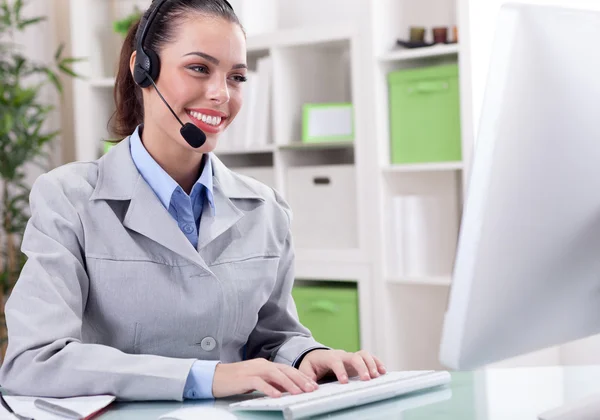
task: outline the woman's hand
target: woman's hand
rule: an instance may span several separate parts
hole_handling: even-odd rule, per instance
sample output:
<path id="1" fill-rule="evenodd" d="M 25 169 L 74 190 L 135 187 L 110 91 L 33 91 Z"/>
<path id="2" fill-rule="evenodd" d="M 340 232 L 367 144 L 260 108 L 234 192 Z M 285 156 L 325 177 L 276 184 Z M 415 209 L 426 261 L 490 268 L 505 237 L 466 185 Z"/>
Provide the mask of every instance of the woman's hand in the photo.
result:
<path id="1" fill-rule="evenodd" d="M 213 397 L 219 398 L 251 392 L 257 390 L 271 397 L 280 397 L 282 392 L 288 392 L 295 395 L 305 392 L 310 392 L 318 388 L 318 384 L 300 371 L 290 366 L 272 362 L 262 359 L 254 359 L 246 361 L 226 364 L 222 363 L 217 364 L 213 380 Z"/>
<path id="2" fill-rule="evenodd" d="M 342 350 L 313 350 L 306 355 L 299 366 L 299 370 L 305 375 L 315 381 L 319 380 L 329 372 L 333 372 L 340 383 L 347 383 L 349 377 L 358 376 L 363 380 L 368 380 L 379 376 L 385 374 L 386 370 L 382 362 L 377 358 L 364 350 L 354 353 L 349 353 Z"/>

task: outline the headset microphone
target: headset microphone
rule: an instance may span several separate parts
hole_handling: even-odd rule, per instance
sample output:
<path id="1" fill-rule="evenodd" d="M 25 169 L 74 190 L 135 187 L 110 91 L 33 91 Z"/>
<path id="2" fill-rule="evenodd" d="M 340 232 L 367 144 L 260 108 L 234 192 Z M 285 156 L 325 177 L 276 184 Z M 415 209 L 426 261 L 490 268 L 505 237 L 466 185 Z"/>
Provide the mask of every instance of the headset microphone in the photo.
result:
<path id="1" fill-rule="evenodd" d="M 199 148 L 205 143 L 206 139 L 206 134 L 199 128 L 193 124 L 188 122 L 189 123 L 184 124 L 176 114 L 162 95 L 159 90 L 154 81 L 146 71 L 147 75 L 159 96 L 177 120 L 182 126 L 180 132 L 182 136 L 191 147 L 195 148 Z"/>

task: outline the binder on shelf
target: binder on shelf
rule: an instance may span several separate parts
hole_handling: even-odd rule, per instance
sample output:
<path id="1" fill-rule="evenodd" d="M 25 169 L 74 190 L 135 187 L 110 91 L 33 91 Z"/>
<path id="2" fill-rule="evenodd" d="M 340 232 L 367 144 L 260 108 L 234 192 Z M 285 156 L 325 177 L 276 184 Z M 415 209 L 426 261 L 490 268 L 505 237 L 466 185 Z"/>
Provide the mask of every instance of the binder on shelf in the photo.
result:
<path id="1" fill-rule="evenodd" d="M 272 66 L 272 61 L 270 57 L 265 57 L 258 60 L 257 65 L 257 71 L 247 71 L 247 82 L 242 86 L 243 96 L 243 104 L 237 116 L 221 136 L 217 152 L 227 150 L 243 151 L 268 145 L 271 141 L 271 128 Z"/>
<path id="2" fill-rule="evenodd" d="M 452 200 L 448 201 L 446 197 L 433 195 L 405 195 L 393 197 L 393 205 L 394 249 L 392 253 L 395 263 L 393 268 L 398 276 L 412 278 L 439 277 L 448 276 L 451 271 L 456 244 L 455 238 L 458 230 L 458 216 L 455 204 Z"/>

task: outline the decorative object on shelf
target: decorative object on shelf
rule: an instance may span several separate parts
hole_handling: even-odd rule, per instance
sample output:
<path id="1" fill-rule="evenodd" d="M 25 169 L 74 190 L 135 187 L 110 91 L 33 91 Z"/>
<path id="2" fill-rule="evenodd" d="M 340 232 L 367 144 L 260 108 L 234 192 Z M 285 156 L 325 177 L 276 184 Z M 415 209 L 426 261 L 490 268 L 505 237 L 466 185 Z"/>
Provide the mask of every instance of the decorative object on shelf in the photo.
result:
<path id="1" fill-rule="evenodd" d="M 415 26 L 410 28 L 410 37 L 408 41 L 407 40 L 397 39 L 396 44 L 407 49 L 429 47 L 439 44 L 453 44 L 458 42 L 458 30 L 456 26 L 453 27 L 454 40 L 450 40 L 448 37 L 448 27 L 438 26 L 432 28 L 433 43 L 425 41 L 426 28 Z"/>
<path id="2" fill-rule="evenodd" d="M 391 164 L 397 164 L 444 162 L 456 162 L 462 160 L 458 68 L 458 64 L 451 64 L 411 69 L 404 69 L 388 73 Z"/>
<path id="3" fill-rule="evenodd" d="M 424 42 L 426 27 L 414 26 L 410 28 L 410 41 L 413 42 Z"/>
<path id="4" fill-rule="evenodd" d="M 318 103 L 314 104 L 304 104 L 303 109 L 303 124 L 302 141 L 305 143 L 317 143 L 343 141 L 352 141 L 354 137 L 353 108 L 352 103 Z"/>
<path id="5" fill-rule="evenodd" d="M 142 12 L 136 5 L 133 10 L 135 11 L 121 19 L 117 20 L 113 22 L 113 30 L 117 33 L 124 37 L 125 37 L 129 29 L 137 20 L 141 18 Z"/>
<path id="6" fill-rule="evenodd" d="M 446 27 L 435 27 L 431 29 L 433 33 L 434 44 L 441 43 L 448 43 L 448 28 Z"/>
<path id="7" fill-rule="evenodd" d="M 4 303 L 18 279 L 27 257 L 20 250 L 20 242 L 29 217 L 29 186 L 26 180 L 26 168 L 33 164 L 48 170 L 48 154 L 47 147 L 60 132 L 46 129 L 47 120 L 52 114 L 54 107 L 43 100 L 48 84 L 62 94 L 62 85 L 57 75 L 58 72 L 77 77 L 71 68 L 72 63 L 83 60 L 63 56 L 64 45 L 60 45 L 54 55 L 54 63 L 48 64 L 32 60 L 22 54 L 20 45 L 15 42 L 15 35 L 46 19 L 42 16 L 34 17 L 25 17 L 20 14 L 26 3 L 25 0 L 0 0 L 0 81 L 0 163 L 0 258 L 0 334 L 1 352 L 0 357 L 4 358 L 7 336 L 4 314 Z M 35 76 L 36 83 L 31 82 L 30 76 Z"/>

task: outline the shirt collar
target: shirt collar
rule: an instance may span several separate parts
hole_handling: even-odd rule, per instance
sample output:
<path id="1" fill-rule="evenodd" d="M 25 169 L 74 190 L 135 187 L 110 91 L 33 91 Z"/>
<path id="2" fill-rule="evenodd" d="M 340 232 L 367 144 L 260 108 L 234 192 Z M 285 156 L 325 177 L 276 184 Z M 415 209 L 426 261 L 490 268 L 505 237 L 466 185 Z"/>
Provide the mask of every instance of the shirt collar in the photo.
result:
<path id="1" fill-rule="evenodd" d="M 139 172 L 153 190 L 165 208 L 169 209 L 170 204 L 173 193 L 179 186 L 175 180 L 160 166 L 148 152 L 142 143 L 139 131 L 141 126 L 137 126 L 130 138 L 130 150 L 132 159 Z M 214 214 L 213 185 L 213 171 L 211 161 L 210 154 L 205 154 L 204 159 L 204 168 L 196 184 L 202 184 L 206 189 L 206 195 Z"/>

